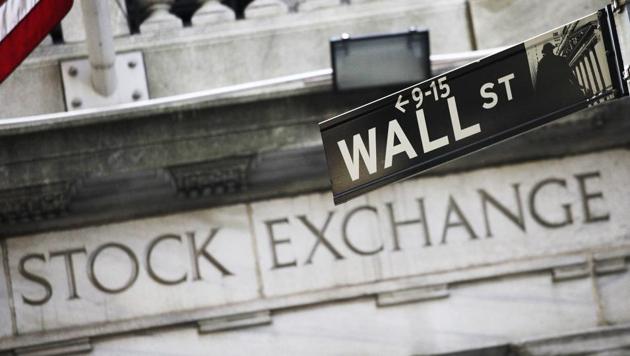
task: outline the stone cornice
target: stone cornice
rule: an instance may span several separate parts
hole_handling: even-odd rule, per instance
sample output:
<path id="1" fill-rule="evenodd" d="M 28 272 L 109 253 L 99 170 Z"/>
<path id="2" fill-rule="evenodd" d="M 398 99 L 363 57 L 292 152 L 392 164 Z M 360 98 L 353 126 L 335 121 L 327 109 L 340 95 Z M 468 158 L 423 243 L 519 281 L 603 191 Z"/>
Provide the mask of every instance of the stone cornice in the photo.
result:
<path id="1" fill-rule="evenodd" d="M 7 132 L 0 142 L 0 194 L 12 194 L 17 189 L 30 197 L 21 206 L 35 206 L 49 198 L 43 192 L 52 188 L 36 188 L 59 182 L 77 187 L 76 192 L 57 200 L 67 207 L 68 215 L 42 213 L 53 218 L 27 223 L 13 217 L 14 223 L 0 225 L 0 236 L 11 236 L 50 229 L 64 228 L 241 202 L 329 189 L 329 182 L 317 122 L 389 93 L 387 89 L 344 93 L 322 90 L 296 95 L 215 106 L 201 104 L 172 108 L 167 106 L 148 111 L 126 111 L 135 119 L 127 120 L 124 112 L 77 126 L 70 124 L 34 132 Z M 434 169 L 424 174 L 434 175 L 530 160 L 571 155 L 617 147 L 627 147 L 630 140 L 626 133 L 630 128 L 630 121 L 625 118 L 630 100 L 622 99 L 577 113 L 513 139 Z M 40 216 L 35 210 L 19 209 L 8 216 Z M 107 182 L 108 177 L 119 177 L 125 184 Z M 158 174 L 161 178 L 147 178 Z"/>
<path id="2" fill-rule="evenodd" d="M 71 198 L 74 192 L 73 186 L 69 183 L 63 182 L 35 186 L 31 186 L 0 191 L 0 221 L 5 224 L 27 223 L 40 220 L 56 218 L 67 214 Z"/>

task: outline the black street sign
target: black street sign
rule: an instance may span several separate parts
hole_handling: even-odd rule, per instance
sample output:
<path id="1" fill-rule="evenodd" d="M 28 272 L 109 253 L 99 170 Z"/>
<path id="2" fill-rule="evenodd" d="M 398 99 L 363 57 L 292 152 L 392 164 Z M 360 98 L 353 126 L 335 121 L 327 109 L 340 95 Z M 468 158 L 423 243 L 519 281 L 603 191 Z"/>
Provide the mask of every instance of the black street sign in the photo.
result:
<path id="1" fill-rule="evenodd" d="M 539 126 L 572 112 L 628 94 L 626 84 L 621 75 L 621 63 L 611 9 L 607 8 L 475 62 L 405 89 L 323 122 L 319 124 L 326 154 L 335 204 L 344 202 L 354 197 L 392 182 L 400 180 Z"/>

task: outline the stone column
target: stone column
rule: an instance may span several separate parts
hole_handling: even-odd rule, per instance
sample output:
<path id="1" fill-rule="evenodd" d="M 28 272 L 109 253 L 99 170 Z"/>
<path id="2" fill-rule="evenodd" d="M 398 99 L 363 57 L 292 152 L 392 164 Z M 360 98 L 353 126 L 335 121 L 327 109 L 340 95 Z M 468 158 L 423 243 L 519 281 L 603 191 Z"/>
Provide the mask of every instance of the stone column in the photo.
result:
<path id="1" fill-rule="evenodd" d="M 149 16 L 144 20 L 140 26 L 140 32 L 142 33 L 174 29 L 178 29 L 183 27 L 182 21 L 176 16 L 169 12 L 176 0 L 136 0 L 139 2 L 141 9 L 142 7 Z"/>
<path id="2" fill-rule="evenodd" d="M 245 10 L 245 18 L 253 18 L 271 16 L 285 14 L 288 12 L 288 8 L 287 4 L 283 1 L 279 0 L 255 0 L 249 4 Z"/>
<path id="3" fill-rule="evenodd" d="M 194 14 L 191 20 L 193 26 L 209 24 L 235 20 L 235 15 L 232 9 L 224 5 L 218 0 L 201 0 L 199 1 L 202 5 Z"/>

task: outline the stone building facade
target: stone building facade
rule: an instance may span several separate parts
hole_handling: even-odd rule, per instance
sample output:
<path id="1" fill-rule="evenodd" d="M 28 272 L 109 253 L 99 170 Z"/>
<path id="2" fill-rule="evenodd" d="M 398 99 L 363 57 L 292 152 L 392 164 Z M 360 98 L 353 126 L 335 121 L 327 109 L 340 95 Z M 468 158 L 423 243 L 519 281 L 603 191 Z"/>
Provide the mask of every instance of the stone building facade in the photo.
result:
<path id="1" fill-rule="evenodd" d="M 317 122 L 389 93 L 391 87 L 339 92 L 333 91 L 328 40 L 339 33 L 363 34 L 402 31 L 414 26 L 430 29 L 433 71 L 439 73 L 463 63 L 455 54 L 498 47 L 521 41 L 605 6 L 606 0 L 551 1 L 547 0 L 293 0 L 256 0 L 244 8 L 230 8 L 215 1 L 110 1 L 117 54 L 141 56 L 141 63 L 126 61 L 129 71 L 144 69 L 144 81 L 125 84 L 142 92 L 122 104 L 92 108 L 79 90 L 68 95 L 68 63 L 87 56 L 80 9 L 76 4 L 54 39 L 41 44 L 0 89 L 0 355 L 63 355 L 71 353 L 101 355 L 414 355 L 437 354 L 460 355 L 630 355 L 630 169 L 628 100 L 622 99 L 588 109 L 400 183 L 395 184 L 334 207 Z"/>

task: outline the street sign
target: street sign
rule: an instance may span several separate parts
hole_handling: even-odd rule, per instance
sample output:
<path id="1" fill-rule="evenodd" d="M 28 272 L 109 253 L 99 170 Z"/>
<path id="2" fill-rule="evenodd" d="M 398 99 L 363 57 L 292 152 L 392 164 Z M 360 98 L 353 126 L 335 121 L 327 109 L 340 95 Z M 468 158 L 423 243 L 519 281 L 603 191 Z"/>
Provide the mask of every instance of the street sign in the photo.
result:
<path id="1" fill-rule="evenodd" d="M 4 81 L 11 73 L 63 18 L 72 7 L 73 0 L 0 0 L 0 84 Z"/>
<path id="2" fill-rule="evenodd" d="M 470 153 L 549 122 L 569 113 L 628 94 L 627 86 L 621 75 L 621 60 L 611 11 L 609 7 L 485 58 L 415 85 L 323 122 L 319 124 L 326 154 L 335 205 L 389 183 L 409 177 L 440 164 Z"/>

